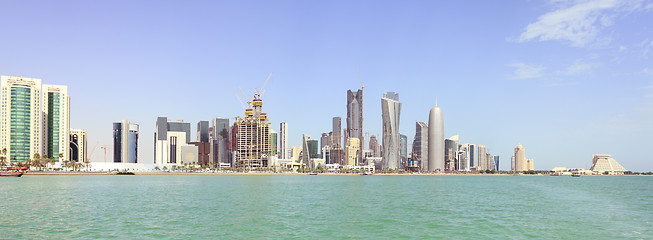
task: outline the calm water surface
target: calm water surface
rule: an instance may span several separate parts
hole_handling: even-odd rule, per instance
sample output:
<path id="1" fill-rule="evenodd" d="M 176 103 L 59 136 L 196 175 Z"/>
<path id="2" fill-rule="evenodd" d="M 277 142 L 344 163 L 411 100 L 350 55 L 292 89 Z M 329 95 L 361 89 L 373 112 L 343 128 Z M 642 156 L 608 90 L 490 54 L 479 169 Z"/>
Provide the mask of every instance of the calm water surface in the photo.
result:
<path id="1" fill-rule="evenodd" d="M 360 238 L 368 239 L 393 238 L 522 239 L 528 238 L 599 239 L 653 239 L 653 177 L 583 177 L 579 178 L 538 176 L 277 176 L 27 176 L 20 178 L 0 178 L 0 239 L 83 238 L 154 239 L 164 238 L 183 239 L 254 238 Z"/>

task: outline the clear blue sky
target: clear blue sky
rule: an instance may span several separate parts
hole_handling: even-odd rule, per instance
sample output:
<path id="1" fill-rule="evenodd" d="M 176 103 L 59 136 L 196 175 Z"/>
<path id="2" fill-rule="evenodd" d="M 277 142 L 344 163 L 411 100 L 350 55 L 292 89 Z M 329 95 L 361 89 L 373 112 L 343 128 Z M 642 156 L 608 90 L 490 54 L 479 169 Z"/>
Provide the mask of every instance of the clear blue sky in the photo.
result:
<path id="1" fill-rule="evenodd" d="M 71 98 L 71 127 L 88 130 L 90 150 L 95 143 L 112 145 L 111 123 L 127 118 L 141 126 L 139 157 L 142 163 L 152 163 L 155 117 L 162 116 L 191 122 L 194 132 L 197 121 L 220 117 L 244 116 L 243 109 L 235 96 L 238 84 L 249 94 L 261 86 L 269 73 L 275 72 L 265 89 L 264 107 L 277 131 L 282 120 L 289 123 L 291 145 L 300 145 L 301 133 L 307 133 L 317 138 L 321 132 L 330 132 L 332 116 L 345 117 L 347 90 L 361 87 L 356 74 L 358 68 L 365 85 L 364 130 L 378 136 L 381 132 L 380 98 L 387 91 L 398 92 L 402 103 L 401 132 L 413 140 L 416 121 L 426 121 L 436 97 L 444 113 L 446 137 L 460 133 L 461 143 L 486 144 L 491 153 L 501 156 L 501 169 L 509 169 L 514 146 L 524 144 L 527 158 L 535 158 L 535 169 L 550 169 L 556 166 L 590 168 L 592 154 L 609 153 L 628 170 L 653 171 L 653 123 L 653 3 L 649 1 L 604 0 L 600 1 L 553 1 L 1 1 L 0 74 L 42 78 L 44 84 L 68 84 Z M 103 161 L 103 154 L 98 148 L 91 161 Z"/>

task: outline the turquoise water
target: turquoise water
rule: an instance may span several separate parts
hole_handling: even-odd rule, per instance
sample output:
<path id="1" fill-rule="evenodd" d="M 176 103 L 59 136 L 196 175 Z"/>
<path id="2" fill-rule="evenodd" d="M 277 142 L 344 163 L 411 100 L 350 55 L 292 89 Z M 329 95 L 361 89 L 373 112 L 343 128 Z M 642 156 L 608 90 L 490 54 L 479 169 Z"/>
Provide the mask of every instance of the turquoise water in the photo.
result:
<path id="1" fill-rule="evenodd" d="M 407 238 L 522 239 L 526 238 L 601 239 L 653 239 L 653 177 L 621 177 L 611 176 L 574 178 L 570 177 L 526 176 L 239 176 L 33 176 L 29 175 L 21 178 L 0 178 L 0 239 L 83 238 L 153 239 L 302 238 Z"/>

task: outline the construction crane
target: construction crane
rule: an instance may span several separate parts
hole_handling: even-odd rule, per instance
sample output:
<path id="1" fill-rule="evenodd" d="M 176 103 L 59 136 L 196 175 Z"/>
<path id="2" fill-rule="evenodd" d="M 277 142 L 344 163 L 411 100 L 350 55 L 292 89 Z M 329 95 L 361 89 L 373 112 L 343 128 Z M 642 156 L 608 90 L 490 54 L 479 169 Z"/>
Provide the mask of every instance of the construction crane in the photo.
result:
<path id="1" fill-rule="evenodd" d="M 110 147 L 112 146 L 106 145 L 100 147 L 104 150 L 104 160 L 105 164 L 107 162 L 106 159 L 107 150 L 113 149 Z"/>
<path id="2" fill-rule="evenodd" d="M 273 72 L 271 72 L 265 81 L 263 85 L 260 90 L 256 90 L 255 92 L 257 93 L 255 94 L 259 100 L 264 93 L 265 93 L 265 89 L 264 89 L 267 83 L 273 74 Z"/>
<path id="3" fill-rule="evenodd" d="M 91 162 L 90 161 L 94 153 L 97 148 L 97 146 L 99 143 L 99 141 L 97 142 L 96 143 L 92 149 L 90 154 L 87 158 L 87 162 Z"/>

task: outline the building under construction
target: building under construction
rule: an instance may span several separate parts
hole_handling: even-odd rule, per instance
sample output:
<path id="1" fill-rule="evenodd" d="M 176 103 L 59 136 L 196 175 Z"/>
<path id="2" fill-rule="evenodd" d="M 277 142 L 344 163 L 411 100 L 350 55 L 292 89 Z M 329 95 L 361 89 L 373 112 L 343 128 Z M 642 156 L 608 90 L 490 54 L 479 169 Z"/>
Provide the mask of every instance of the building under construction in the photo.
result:
<path id="1" fill-rule="evenodd" d="M 268 167 L 268 161 L 271 156 L 271 152 L 270 123 L 266 113 L 262 113 L 262 109 L 263 101 L 261 100 L 259 95 L 255 95 L 254 99 L 251 101 L 252 107 L 245 110 L 245 117 L 237 119 L 235 126 L 237 132 L 236 137 L 236 163 L 237 167 L 253 168 L 262 167 Z"/>

